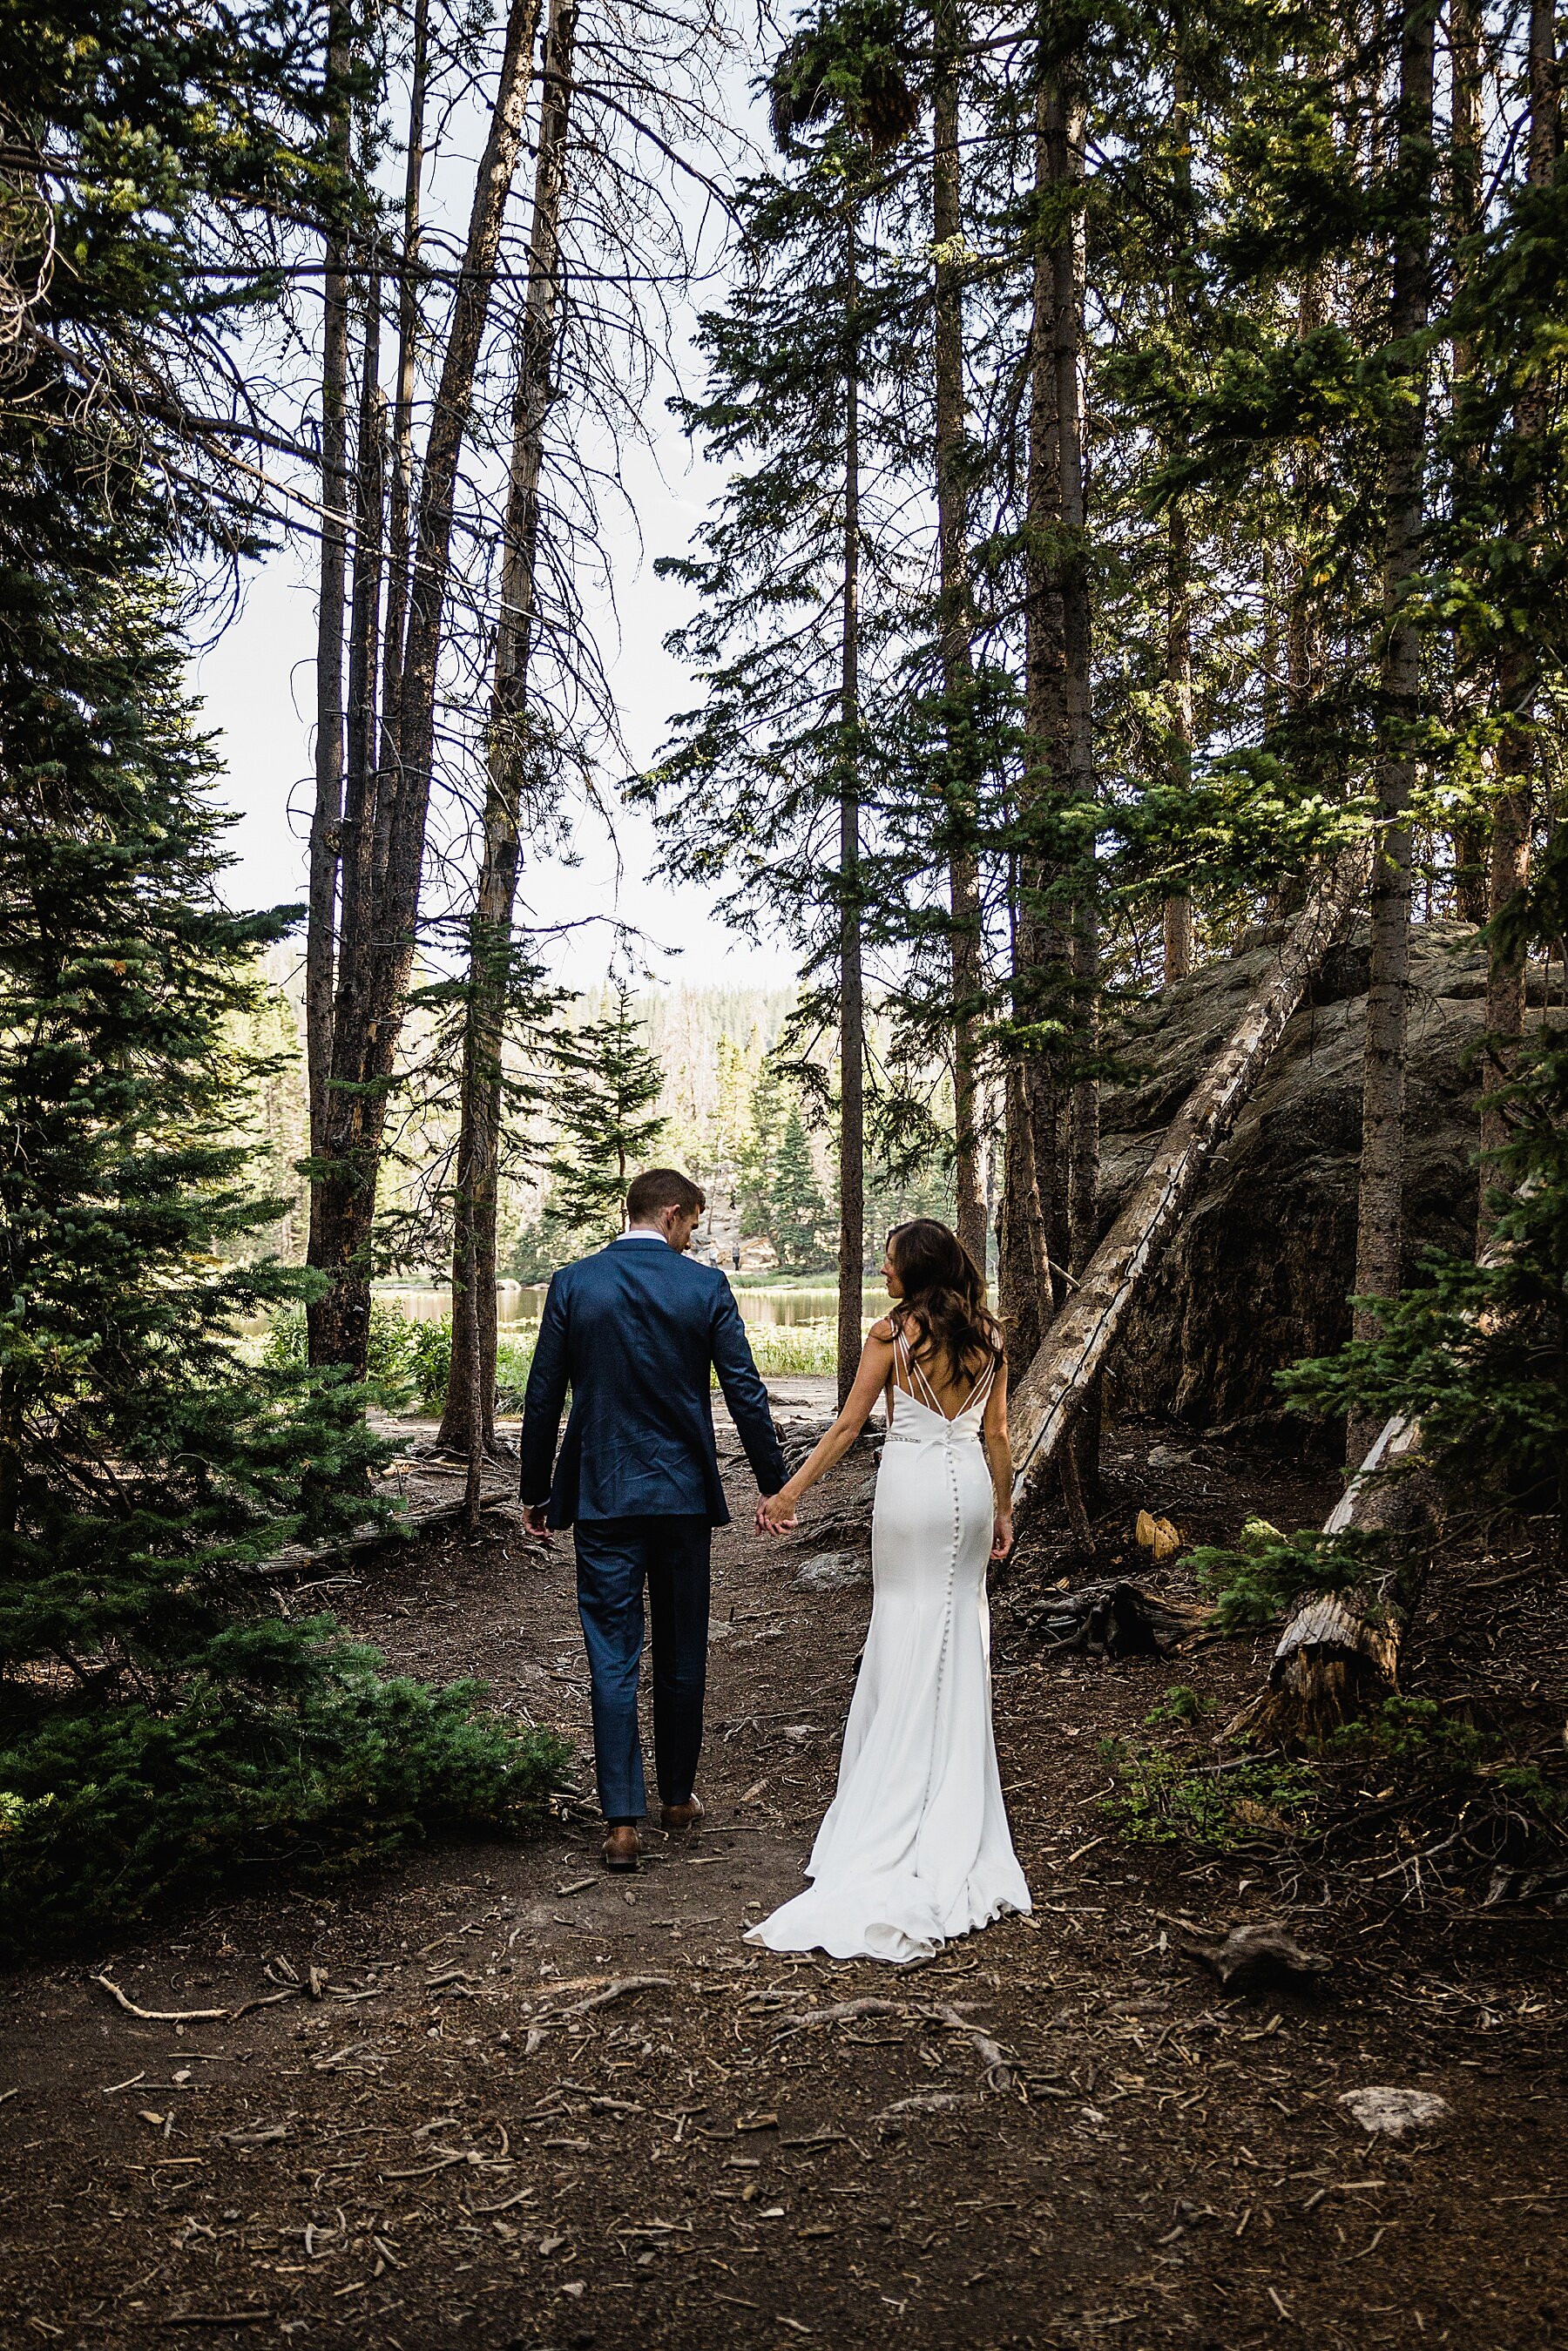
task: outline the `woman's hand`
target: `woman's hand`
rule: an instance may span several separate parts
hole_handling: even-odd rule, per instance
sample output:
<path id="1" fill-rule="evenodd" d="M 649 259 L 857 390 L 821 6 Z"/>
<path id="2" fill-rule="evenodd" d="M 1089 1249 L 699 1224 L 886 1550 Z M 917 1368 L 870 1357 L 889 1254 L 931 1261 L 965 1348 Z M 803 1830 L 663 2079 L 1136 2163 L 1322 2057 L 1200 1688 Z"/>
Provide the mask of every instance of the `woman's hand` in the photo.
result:
<path id="1" fill-rule="evenodd" d="M 1013 1545 L 1013 1521 L 1010 1512 L 1005 1513 L 999 1511 L 995 1514 L 993 1536 L 990 1557 L 994 1561 L 1000 1561 L 1008 1556 Z"/>
<path id="2" fill-rule="evenodd" d="M 778 1535 L 794 1529 L 799 1522 L 795 1500 L 787 1486 L 772 1497 L 765 1497 L 759 1501 L 757 1511 L 756 1525 L 758 1534 Z"/>

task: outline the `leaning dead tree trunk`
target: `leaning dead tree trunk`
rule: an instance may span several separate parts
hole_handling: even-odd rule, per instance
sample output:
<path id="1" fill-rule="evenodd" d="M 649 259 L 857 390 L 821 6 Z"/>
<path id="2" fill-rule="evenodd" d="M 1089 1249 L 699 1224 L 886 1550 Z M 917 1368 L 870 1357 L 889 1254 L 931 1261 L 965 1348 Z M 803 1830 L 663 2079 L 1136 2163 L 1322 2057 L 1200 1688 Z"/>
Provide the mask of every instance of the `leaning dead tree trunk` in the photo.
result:
<path id="1" fill-rule="evenodd" d="M 1364 879 L 1364 860 L 1354 852 L 1344 853 L 1319 882 L 1286 941 L 1274 977 L 1249 1002 L 1228 1041 L 1166 1132 L 1145 1177 L 1135 1187 L 1013 1395 L 1014 1506 L 1021 1514 L 1036 1496 L 1081 1406 L 1103 1367 L 1143 1280 L 1191 1197 L 1198 1180 L 1259 1079 L 1311 981 L 1354 905 Z"/>
<path id="2" fill-rule="evenodd" d="M 469 1526 L 478 1523 L 484 1460 L 496 1451 L 494 1415 L 497 1353 L 496 1285 L 497 1182 L 503 1124 L 503 1049 L 513 956 L 514 906 L 519 871 L 521 799 L 529 764 L 528 674 L 537 625 L 537 568 L 545 426 L 553 395 L 562 287 L 559 246 L 576 20 L 575 0 L 553 0 L 546 52 L 525 311 L 518 351 L 492 701 L 483 862 L 470 927 L 470 961 L 464 1030 L 460 1127 L 455 1166 L 452 1356 L 439 1442 L 468 1458 L 466 1508 Z"/>

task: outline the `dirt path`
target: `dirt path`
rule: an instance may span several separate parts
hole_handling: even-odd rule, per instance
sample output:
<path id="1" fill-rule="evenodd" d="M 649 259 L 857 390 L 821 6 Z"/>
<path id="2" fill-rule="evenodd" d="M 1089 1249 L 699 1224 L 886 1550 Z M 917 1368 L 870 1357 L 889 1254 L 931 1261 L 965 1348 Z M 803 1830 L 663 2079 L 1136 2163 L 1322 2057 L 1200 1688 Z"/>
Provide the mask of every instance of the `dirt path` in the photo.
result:
<path id="1" fill-rule="evenodd" d="M 777 1960 L 740 1943 L 739 1923 L 789 1893 L 827 1795 L 869 1599 L 844 1515 L 863 1509 L 870 1459 L 852 1455 L 812 1510 L 831 1538 L 766 1551 L 745 1532 L 745 1478 L 735 1477 L 737 1529 L 717 1543 L 704 1841 L 687 1853 L 660 1845 L 631 1884 L 603 1877 L 589 1829 L 562 1824 L 535 1844 L 434 1850 L 362 1884 L 258 1893 L 155 1943 L 6 1979 L 0 2113 L 0 2339 L 5 2346 L 306 2343 L 445 2351 L 445 2346 L 857 2344 L 1074 2346 L 1451 2344 L 1480 2351 L 1568 2343 L 1561 1994 L 1538 1941 L 1480 1913 L 1459 1926 L 1343 1908 L 1304 1865 L 1281 1880 L 1242 1858 L 1201 1865 L 1118 1838 L 1104 1810 L 1103 1737 L 1132 1734 L 1173 1680 L 1228 1699 L 1257 1678 L 1251 1644 L 1206 1648 L 1176 1664 L 1041 1664 L 997 1611 L 997 1724 L 1020 1853 L 1040 1907 L 909 1971 Z M 478 1671 L 504 1703 L 587 1734 L 568 1543 L 544 1562 L 519 1544 L 446 1539 L 380 1556 L 330 1598 L 399 1665 L 431 1676 Z M 1322 1490 L 1218 1448 L 1151 1471 L 1148 1432 L 1127 1434 L 1113 1464 L 1107 1542 L 1145 1499 L 1198 1535 L 1231 1531 L 1248 1509 L 1308 1518 Z M 1281 1913 L 1285 1895 L 1295 1931 L 1336 1962 L 1321 1992 L 1227 2001 L 1181 1951 L 1187 1929 Z M 1454 2110 L 1441 2132 L 1404 2147 L 1366 2137 L 1337 2100 L 1369 2083 L 1432 2090 Z M 128 2016 L 90 1979 L 101 1969 L 142 2009 L 255 2009 L 181 2027 Z M 1055 1574 L 1046 1530 L 1019 1584 Z M 821 2011 L 868 1997 L 897 2004 L 827 2021 Z M 1013 2078 L 988 2074 L 987 2036 L 1001 2043 Z"/>

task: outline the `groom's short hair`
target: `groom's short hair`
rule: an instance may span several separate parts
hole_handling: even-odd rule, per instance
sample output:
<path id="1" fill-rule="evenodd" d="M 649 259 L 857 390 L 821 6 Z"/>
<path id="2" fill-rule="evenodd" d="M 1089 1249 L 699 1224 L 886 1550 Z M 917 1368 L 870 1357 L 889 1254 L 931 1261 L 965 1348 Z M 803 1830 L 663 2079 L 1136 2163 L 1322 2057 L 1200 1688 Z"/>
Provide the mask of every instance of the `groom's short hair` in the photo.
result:
<path id="1" fill-rule="evenodd" d="M 629 1223 L 652 1222 L 667 1208 L 675 1208 L 687 1215 L 699 1214 L 706 1207 L 706 1192 L 677 1170 L 657 1167 L 642 1173 L 632 1182 L 627 1196 L 627 1213 Z"/>

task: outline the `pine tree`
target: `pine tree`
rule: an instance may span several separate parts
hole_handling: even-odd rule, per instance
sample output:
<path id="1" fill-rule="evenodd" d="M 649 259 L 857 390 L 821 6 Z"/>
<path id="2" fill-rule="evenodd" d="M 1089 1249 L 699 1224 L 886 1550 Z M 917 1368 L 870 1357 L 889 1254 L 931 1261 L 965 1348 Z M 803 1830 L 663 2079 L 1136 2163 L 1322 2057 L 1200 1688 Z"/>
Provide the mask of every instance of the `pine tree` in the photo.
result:
<path id="1" fill-rule="evenodd" d="M 253 1075 L 229 1040 L 256 999 L 256 954 L 287 918 L 232 915 L 216 899 L 222 825 L 207 800 L 212 764 L 182 702 L 181 659 L 151 581 L 137 582 L 122 513 L 91 549 L 132 574 L 129 587 L 5 534 L 0 585 L 13 625 L 0 633 L 0 768 L 13 816 L 0 854 L 0 1785 L 16 1801 L 0 1856 L 5 1941 L 91 1929 L 212 1883 L 248 1855 L 390 1844 L 424 1818 L 503 1815 L 538 1798 L 560 1759 L 552 1741 L 530 1750 L 470 1718 L 470 1699 L 378 1680 L 371 1659 L 322 1622 L 281 1619 L 256 1569 L 291 1540 L 344 1530 L 364 1517 L 363 1473 L 376 1454 L 358 1390 L 287 1366 L 251 1366 L 237 1349 L 239 1321 L 299 1294 L 304 1278 L 267 1260 L 235 1262 L 280 1204 L 256 1198 L 245 1149 L 230 1141 L 231 1107 Z"/>
<path id="2" fill-rule="evenodd" d="M 146 23 L 103 12 L 38 17 L 6 96 L 21 137 L 84 161 L 64 173 L 57 232 L 70 256 L 37 297 L 47 344 L 26 334 L 0 400 L 0 1948 L 100 1931 L 267 1855 L 372 1854 L 440 1820 L 517 1820 L 539 1804 L 565 1754 L 549 1735 L 521 1740 L 476 1716 L 471 1688 L 439 1693 L 378 1677 L 375 1659 L 327 1621 L 283 1618 L 260 1567 L 287 1543 L 363 1522 L 366 1472 L 378 1455 L 358 1389 L 287 1364 L 251 1364 L 239 1344 L 240 1320 L 302 1295 L 304 1278 L 247 1250 L 285 1204 L 256 1196 L 246 1095 L 264 1069 L 243 1048 L 261 1002 L 257 953 L 289 927 L 290 914 L 231 914 L 219 893 L 224 822 L 211 801 L 214 760 L 185 702 L 172 572 L 181 532 L 217 531 L 223 500 L 170 510 L 148 438 L 182 430 L 178 402 L 119 407 L 120 355 L 133 346 L 142 391 L 162 345 L 221 333 L 201 251 L 214 213 L 284 196 L 316 104 L 283 16 L 276 10 Z M 78 336 L 100 355 L 103 398 L 80 402 L 68 378 Z"/>
<path id="3" fill-rule="evenodd" d="M 793 1271 L 814 1271 L 832 1262 L 821 1241 L 824 1229 L 830 1223 L 830 1213 L 814 1165 L 803 1113 L 798 1102 L 789 1110 L 779 1142 L 770 1187 L 772 1223 L 780 1259 Z"/>
<path id="4" fill-rule="evenodd" d="M 740 1158 L 738 1185 L 743 1235 L 766 1237 L 781 1255 L 776 1211 L 776 1183 L 780 1146 L 791 1107 L 786 1081 L 771 1058 L 763 1061 L 750 1092 L 747 1127 Z"/>
<path id="5" fill-rule="evenodd" d="M 557 1131 L 557 1152 L 548 1164 L 552 1186 L 547 1221 L 579 1251 L 595 1247 L 623 1228 L 625 1190 L 664 1133 L 667 1122 L 653 1111 L 665 1084 L 664 1068 L 644 1042 L 645 1024 L 635 1012 L 630 989 L 618 982 L 611 1018 L 585 1025 L 559 1046 L 550 1106 Z"/>

